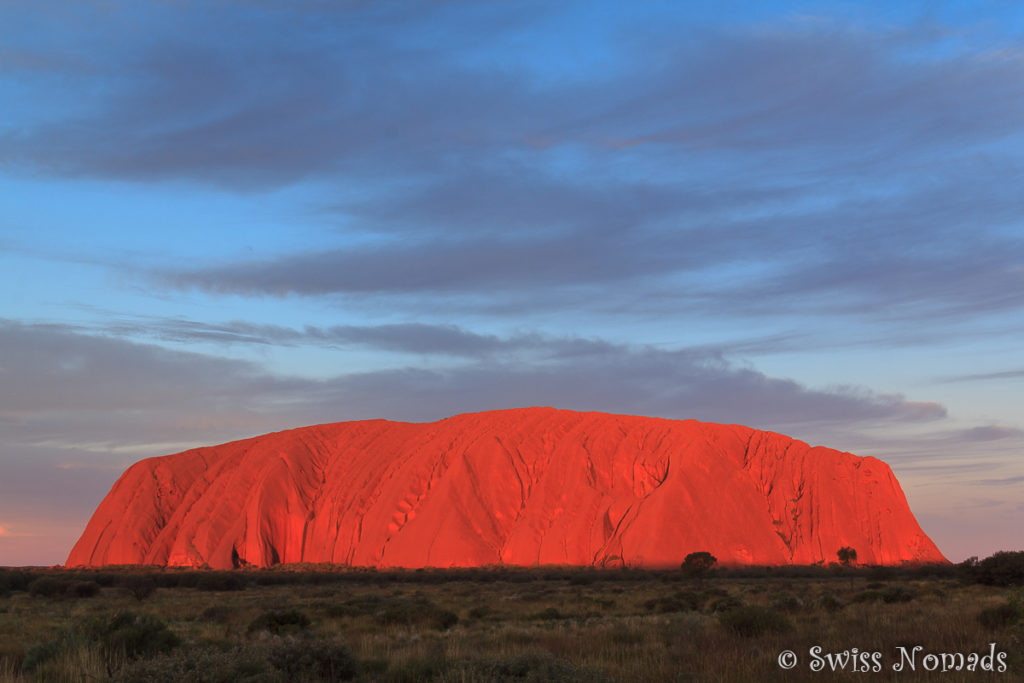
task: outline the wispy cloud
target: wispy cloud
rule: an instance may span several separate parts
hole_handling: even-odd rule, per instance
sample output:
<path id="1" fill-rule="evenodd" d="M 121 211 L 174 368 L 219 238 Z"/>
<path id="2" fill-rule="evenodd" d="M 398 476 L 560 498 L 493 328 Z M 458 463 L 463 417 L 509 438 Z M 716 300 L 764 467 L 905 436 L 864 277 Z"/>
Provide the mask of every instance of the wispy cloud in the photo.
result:
<path id="1" fill-rule="evenodd" d="M 1004 478 L 979 480 L 973 483 L 980 485 L 987 486 L 1009 486 L 1018 485 L 1024 482 L 1024 476 L 1013 476 Z"/>
<path id="2" fill-rule="evenodd" d="M 958 382 L 966 382 L 996 380 L 1017 379 L 1024 377 L 1024 369 L 1019 370 L 1016 369 L 1003 371 L 987 373 L 972 373 L 959 375 L 947 376 L 938 379 L 939 382 L 947 382 L 951 383 Z"/>
<path id="3" fill-rule="evenodd" d="M 956 439 L 966 442 L 993 441 L 1007 439 L 1024 437 L 1024 430 L 1010 427 L 995 425 L 986 425 L 972 428 L 958 432 L 955 436 Z"/>

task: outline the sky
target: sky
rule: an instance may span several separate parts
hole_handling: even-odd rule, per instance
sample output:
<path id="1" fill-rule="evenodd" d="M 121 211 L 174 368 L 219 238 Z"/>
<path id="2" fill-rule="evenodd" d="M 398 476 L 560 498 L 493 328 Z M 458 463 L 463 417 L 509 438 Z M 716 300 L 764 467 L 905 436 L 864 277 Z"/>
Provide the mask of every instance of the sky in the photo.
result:
<path id="1" fill-rule="evenodd" d="M 100 0 L 68 2 L 0 1 L 0 566 L 61 564 L 99 502 L 125 467 L 140 459 L 309 424 L 373 418 L 427 422 L 459 413 L 535 405 L 743 424 L 886 461 L 897 475 L 918 521 L 951 561 L 1024 547 L 1024 67 L 1024 6 L 1015 2 L 576 2 L 229 0 Z"/>

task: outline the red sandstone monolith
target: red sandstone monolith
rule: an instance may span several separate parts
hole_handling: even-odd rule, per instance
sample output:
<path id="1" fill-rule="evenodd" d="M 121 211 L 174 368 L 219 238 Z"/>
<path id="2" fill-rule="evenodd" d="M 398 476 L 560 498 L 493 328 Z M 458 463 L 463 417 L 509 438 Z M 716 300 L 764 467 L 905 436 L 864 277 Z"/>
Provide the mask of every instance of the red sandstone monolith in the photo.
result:
<path id="1" fill-rule="evenodd" d="M 567 564 L 571 565 L 677 567 L 689 552 L 710 551 L 723 564 L 806 564 L 835 561 L 838 548 L 852 546 L 863 564 L 947 562 L 918 525 L 890 468 L 879 460 L 809 445 L 785 436 L 741 426 L 537 408 L 460 415 L 433 423 L 418 424 L 373 420 L 312 426 L 141 461 L 126 470 L 100 505 L 66 561 L 68 566 L 134 564 L 226 568 L 303 562 L 388 567 Z"/>

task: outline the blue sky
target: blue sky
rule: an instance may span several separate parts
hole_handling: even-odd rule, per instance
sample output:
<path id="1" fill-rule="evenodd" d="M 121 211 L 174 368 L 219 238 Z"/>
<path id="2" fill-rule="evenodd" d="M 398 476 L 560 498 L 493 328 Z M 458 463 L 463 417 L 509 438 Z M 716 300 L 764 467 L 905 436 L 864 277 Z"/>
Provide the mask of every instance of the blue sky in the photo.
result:
<path id="1" fill-rule="evenodd" d="M 123 468 L 139 458 L 306 424 L 364 418 L 433 420 L 461 412 L 534 405 L 742 423 L 887 461 L 926 531 L 952 560 L 1021 547 L 1024 506 L 1024 425 L 1019 408 L 1024 376 L 1024 12 L 1017 3 L 653 2 L 96 2 L 0 2 L 0 557 L 0 565 L 61 563 L 93 509 Z"/>

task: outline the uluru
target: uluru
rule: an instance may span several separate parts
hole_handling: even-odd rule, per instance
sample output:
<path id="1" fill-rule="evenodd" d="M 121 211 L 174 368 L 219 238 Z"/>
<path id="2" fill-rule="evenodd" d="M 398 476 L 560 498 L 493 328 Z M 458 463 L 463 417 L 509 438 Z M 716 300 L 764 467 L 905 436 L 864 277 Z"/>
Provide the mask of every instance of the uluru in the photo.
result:
<path id="1" fill-rule="evenodd" d="M 67 566 L 145 565 L 226 568 L 306 562 L 373 567 L 430 567 L 572 565 L 590 566 L 677 567 L 689 552 L 709 551 L 725 565 L 809 564 L 835 561 L 838 548 L 853 547 L 861 564 L 946 563 L 940 551 L 919 526 L 891 469 L 883 462 L 743 426 L 543 408 L 526 408 L 459 415 L 428 424 L 370 420 L 311 426 L 140 461 L 125 471 L 102 501 L 67 559 Z"/>

